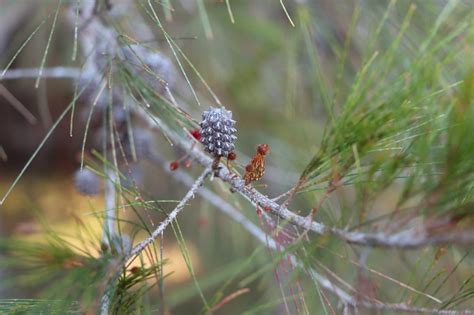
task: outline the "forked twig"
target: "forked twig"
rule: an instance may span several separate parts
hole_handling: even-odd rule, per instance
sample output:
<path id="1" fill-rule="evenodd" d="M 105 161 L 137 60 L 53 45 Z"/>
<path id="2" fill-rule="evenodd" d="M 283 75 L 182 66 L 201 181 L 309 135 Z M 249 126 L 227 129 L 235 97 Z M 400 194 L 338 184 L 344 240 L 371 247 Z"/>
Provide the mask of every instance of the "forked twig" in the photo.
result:
<path id="1" fill-rule="evenodd" d="M 435 234 L 430 232 L 427 227 L 423 226 L 402 230 L 402 231 L 390 234 L 383 232 L 368 233 L 355 231 L 350 231 L 328 226 L 322 223 L 312 220 L 308 220 L 308 217 L 300 216 L 283 205 L 277 203 L 251 186 L 247 186 L 242 178 L 229 170 L 224 163 L 220 163 L 219 168 L 216 172 L 216 176 L 230 185 L 233 191 L 237 192 L 254 205 L 269 209 L 271 213 L 292 224 L 301 228 L 309 230 L 319 235 L 327 235 L 334 236 L 348 243 L 362 246 L 395 248 L 414 249 L 431 245 L 454 244 L 468 245 L 474 243 L 474 230 L 455 230 L 443 233 Z M 144 108 L 133 107 L 133 111 L 147 121 L 150 128 L 158 128 L 170 138 L 174 144 L 185 150 L 189 150 L 189 155 L 193 158 L 200 164 L 205 167 L 212 165 L 213 160 L 197 147 L 189 149 L 190 140 L 180 136 L 170 129 L 157 117 L 151 118 Z M 159 126 L 156 125 L 158 120 Z"/>
<path id="2" fill-rule="evenodd" d="M 289 261 L 294 268 L 302 268 L 315 281 L 325 289 L 335 294 L 346 308 L 355 308 L 372 309 L 419 314 L 467 315 L 474 314 L 473 310 L 441 310 L 425 308 L 417 308 L 406 304 L 377 302 L 366 300 L 360 300 L 354 297 L 336 285 L 330 280 L 313 269 L 306 266 L 293 254 L 287 254 Z M 259 227 L 251 221 L 234 207 L 221 197 L 209 189 L 204 187 L 196 193 L 206 200 L 227 216 L 232 220 L 240 225 L 261 243 L 266 245 L 270 249 L 274 251 L 280 251 L 284 250 L 276 241 L 272 236 L 267 234 Z M 178 170 L 174 171 L 170 171 L 166 160 L 157 154 L 151 156 L 152 161 L 158 164 L 176 180 L 191 188 L 194 181 L 190 175 L 183 171 Z"/>
<path id="3" fill-rule="evenodd" d="M 152 233 L 151 235 L 133 247 L 129 253 L 120 259 L 119 266 L 120 266 L 114 274 L 106 288 L 104 294 L 101 299 L 101 314 L 109 314 L 110 304 L 113 291 L 113 284 L 120 274 L 124 265 L 131 259 L 141 253 L 144 249 L 155 241 L 169 225 L 171 223 L 175 220 L 177 216 L 184 208 L 187 202 L 192 199 L 206 178 L 212 171 L 210 167 L 207 167 L 191 187 L 185 196 Z"/>

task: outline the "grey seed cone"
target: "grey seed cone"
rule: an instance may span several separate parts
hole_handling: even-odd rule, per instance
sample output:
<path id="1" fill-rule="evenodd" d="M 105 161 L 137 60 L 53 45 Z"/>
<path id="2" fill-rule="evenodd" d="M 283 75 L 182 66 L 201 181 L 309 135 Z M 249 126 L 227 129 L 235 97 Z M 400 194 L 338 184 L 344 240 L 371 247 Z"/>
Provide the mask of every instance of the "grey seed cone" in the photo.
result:
<path id="1" fill-rule="evenodd" d="M 80 193 L 84 195 L 97 195 L 100 191 L 100 177 L 96 174 L 90 170 L 85 168 L 81 170 L 79 168 L 74 175 L 74 182 L 76 190 Z"/>
<path id="2" fill-rule="evenodd" d="M 235 122 L 232 118 L 232 112 L 223 108 L 210 108 L 210 109 L 202 113 L 201 131 L 201 143 L 205 146 L 205 150 L 215 157 L 227 157 L 230 152 L 234 151 L 235 146 L 234 144 L 237 138 L 235 135 L 236 129 L 234 128 Z"/>

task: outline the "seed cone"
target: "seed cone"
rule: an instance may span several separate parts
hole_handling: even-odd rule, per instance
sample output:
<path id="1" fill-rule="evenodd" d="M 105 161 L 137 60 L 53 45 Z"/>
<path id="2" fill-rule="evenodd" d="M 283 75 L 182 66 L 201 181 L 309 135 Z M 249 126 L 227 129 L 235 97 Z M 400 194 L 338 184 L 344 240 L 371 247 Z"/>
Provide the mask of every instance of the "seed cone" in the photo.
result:
<path id="1" fill-rule="evenodd" d="M 91 196 L 96 195 L 100 192 L 100 177 L 89 169 L 84 168 L 83 170 L 79 169 L 75 172 L 74 177 L 74 182 L 76 190 L 83 195 L 87 195 Z"/>
<path id="2" fill-rule="evenodd" d="M 237 138 L 235 135 L 236 129 L 234 128 L 235 122 L 232 118 L 232 112 L 223 108 L 212 108 L 202 113 L 201 132 L 201 143 L 205 146 L 205 150 L 216 158 L 227 157 L 229 153 L 233 152 L 235 147 L 234 143 Z"/>

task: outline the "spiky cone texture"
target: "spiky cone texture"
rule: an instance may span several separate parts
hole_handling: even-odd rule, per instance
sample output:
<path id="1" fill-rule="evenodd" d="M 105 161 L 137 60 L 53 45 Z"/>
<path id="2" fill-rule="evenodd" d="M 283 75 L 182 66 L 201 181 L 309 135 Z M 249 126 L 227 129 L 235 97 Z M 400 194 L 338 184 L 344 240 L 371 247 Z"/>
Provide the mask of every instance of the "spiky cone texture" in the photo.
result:
<path id="1" fill-rule="evenodd" d="M 234 144 L 237 138 L 235 135 L 236 129 L 234 128 L 235 122 L 232 118 L 232 112 L 223 108 L 212 108 L 202 113 L 202 120 L 200 124 L 201 130 L 200 132 L 201 136 L 200 142 L 205 146 L 205 151 L 209 152 L 214 157 L 217 159 L 221 157 L 227 157 L 230 153 L 234 151 L 235 146 Z"/>
<path id="2" fill-rule="evenodd" d="M 75 172 L 74 177 L 74 182 L 76 190 L 83 195 L 87 195 L 92 196 L 97 195 L 100 191 L 100 184 L 101 186 L 100 177 L 89 169 L 84 168 L 83 170 L 79 169 Z"/>

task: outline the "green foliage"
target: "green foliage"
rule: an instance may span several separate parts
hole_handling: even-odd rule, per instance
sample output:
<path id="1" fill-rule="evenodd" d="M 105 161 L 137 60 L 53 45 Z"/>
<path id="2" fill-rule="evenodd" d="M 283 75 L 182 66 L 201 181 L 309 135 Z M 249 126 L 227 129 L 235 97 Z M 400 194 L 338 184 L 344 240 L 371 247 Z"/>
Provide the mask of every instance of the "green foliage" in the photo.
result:
<path id="1" fill-rule="evenodd" d="M 83 251 L 79 252 L 73 245 L 56 235 L 52 235 L 46 243 L 37 243 L 29 241 L 10 239 L 2 241 L 1 246 L 2 252 L 6 255 L 2 259 L 2 268 L 7 268 L 15 270 L 16 276 L 2 283 L 2 287 L 9 291 L 32 289 L 37 290 L 45 300 L 17 300 L 18 314 L 24 312 L 31 312 L 36 309 L 54 313 L 63 310 L 71 309 L 76 311 L 80 308 L 85 309 L 92 306 L 94 302 L 96 291 L 100 286 L 106 271 L 107 257 L 96 258 Z M 11 308 L 15 309 L 15 303 L 11 302 Z"/>

